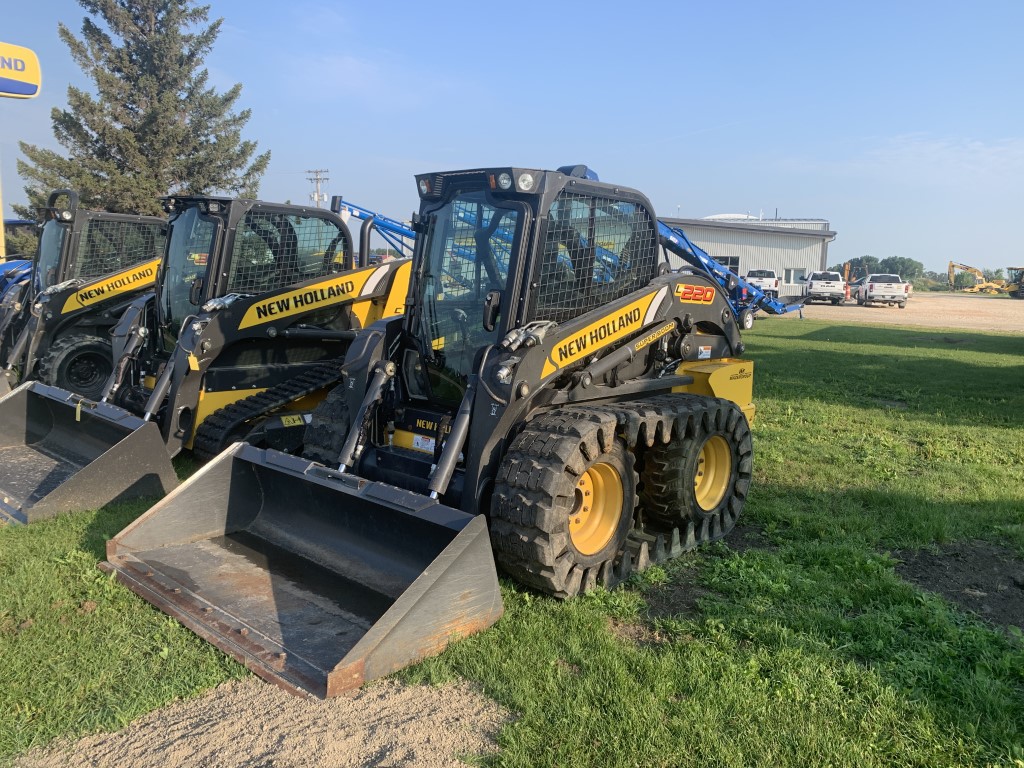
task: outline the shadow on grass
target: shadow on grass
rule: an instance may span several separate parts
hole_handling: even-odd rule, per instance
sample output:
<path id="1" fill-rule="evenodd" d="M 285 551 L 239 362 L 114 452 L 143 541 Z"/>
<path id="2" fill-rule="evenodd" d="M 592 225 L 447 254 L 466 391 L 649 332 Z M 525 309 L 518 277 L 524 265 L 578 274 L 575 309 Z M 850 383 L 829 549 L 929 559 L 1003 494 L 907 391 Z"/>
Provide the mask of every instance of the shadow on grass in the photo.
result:
<path id="1" fill-rule="evenodd" d="M 1001 427 L 1024 427 L 1024 365 L 992 365 L 950 357 L 915 357 L 896 350 L 886 355 L 846 351 L 824 352 L 796 346 L 790 349 L 782 348 L 763 349 L 752 354 L 756 366 L 755 399 L 769 397 L 784 402 L 810 398 L 827 404 L 861 406 L 880 409 L 894 408 L 925 417 L 939 424 L 987 425 Z"/>
<path id="2" fill-rule="evenodd" d="M 791 338 L 806 341 L 883 346 L 895 349 L 929 349 L 947 352 L 966 351 L 985 354 L 1024 354 L 1024 335 L 993 332 L 980 332 L 954 329 L 934 329 L 918 327 L 887 327 L 844 324 L 838 322 L 821 327 L 822 321 L 814 321 L 814 328 L 801 332 L 798 326 L 796 333 L 777 333 L 775 329 L 770 329 L 759 337 L 751 337 L 756 347 L 759 338 Z"/>
<path id="3" fill-rule="evenodd" d="M 729 538 L 671 569 L 669 583 L 644 589 L 653 629 L 670 634 L 676 621 L 681 636 L 704 640 L 707 633 L 722 632 L 754 659 L 782 659 L 804 654 L 833 661 L 825 664 L 837 669 L 851 661 L 877 678 L 882 687 L 902 698 L 909 709 L 926 712 L 925 720 L 938 723 L 940 732 L 965 741 L 991 760 L 1017 756 L 1024 739 L 1024 643 L 1019 631 L 1006 631 L 950 604 L 935 587 L 940 581 L 948 590 L 950 583 L 940 558 L 932 564 L 945 573 L 929 575 L 919 566 L 913 584 L 901 578 L 899 560 L 858 537 L 842 537 L 840 523 L 831 530 L 767 528 L 765 534 L 778 548 L 733 549 Z M 976 548 L 981 557 L 999 550 L 1006 576 L 1024 565 L 1020 556 L 996 545 Z M 1005 577 L 1002 581 L 1021 594 L 1000 596 L 1017 604 L 1001 606 L 1002 616 L 1024 616 L 1024 592 Z M 974 571 L 992 564 L 979 560 Z M 852 697 L 860 686 L 849 689 Z"/>

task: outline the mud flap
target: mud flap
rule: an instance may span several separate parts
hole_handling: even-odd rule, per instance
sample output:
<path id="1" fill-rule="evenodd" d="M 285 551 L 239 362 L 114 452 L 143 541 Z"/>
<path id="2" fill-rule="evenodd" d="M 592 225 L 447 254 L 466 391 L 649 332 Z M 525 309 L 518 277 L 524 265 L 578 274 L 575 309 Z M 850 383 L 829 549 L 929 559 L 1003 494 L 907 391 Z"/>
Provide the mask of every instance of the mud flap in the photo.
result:
<path id="1" fill-rule="evenodd" d="M 442 651 L 451 640 L 481 631 L 497 621 L 503 609 L 485 518 L 466 514 L 420 494 L 330 470 L 307 460 L 237 442 L 107 543 L 107 562 L 100 565 L 138 594 L 264 678 L 296 694 L 332 697 Z"/>
<path id="2" fill-rule="evenodd" d="M 177 486 L 178 482 L 158 427 L 112 405 L 85 400 L 71 392 L 36 382 L 27 382 L 0 400 L 0 523 L 29 523 L 55 516 L 60 513 L 96 509 L 111 502 L 140 497 L 159 497 Z"/>

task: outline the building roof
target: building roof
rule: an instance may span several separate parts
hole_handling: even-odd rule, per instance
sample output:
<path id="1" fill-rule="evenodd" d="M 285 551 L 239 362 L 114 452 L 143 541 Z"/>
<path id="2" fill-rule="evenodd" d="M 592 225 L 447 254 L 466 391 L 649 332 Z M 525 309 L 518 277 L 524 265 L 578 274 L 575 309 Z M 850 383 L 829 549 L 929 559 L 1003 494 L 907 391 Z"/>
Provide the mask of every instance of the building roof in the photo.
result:
<path id="1" fill-rule="evenodd" d="M 754 231 L 763 233 L 776 232 L 780 229 L 785 229 L 785 233 L 797 236 L 833 240 L 837 233 L 829 228 L 828 220 L 821 219 L 769 219 L 745 218 L 741 219 L 723 218 L 718 217 L 698 219 L 664 217 L 663 221 L 672 226 L 677 226 L 683 229 L 699 227 L 749 232 Z M 819 228 L 813 228 L 816 223 Z"/>

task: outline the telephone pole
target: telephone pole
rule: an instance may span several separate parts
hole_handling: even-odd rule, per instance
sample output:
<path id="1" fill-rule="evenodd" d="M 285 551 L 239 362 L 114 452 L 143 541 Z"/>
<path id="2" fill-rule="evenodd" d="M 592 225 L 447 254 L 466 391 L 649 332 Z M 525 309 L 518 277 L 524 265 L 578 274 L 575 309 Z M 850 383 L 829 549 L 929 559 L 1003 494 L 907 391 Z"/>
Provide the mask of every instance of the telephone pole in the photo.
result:
<path id="1" fill-rule="evenodd" d="M 306 179 L 314 184 L 315 190 L 310 196 L 317 208 L 321 207 L 321 202 L 327 201 L 327 192 L 321 192 L 321 184 L 326 182 L 330 179 L 326 175 L 330 171 L 327 169 L 318 169 L 314 170 L 308 170 L 305 172 L 312 175 Z"/>

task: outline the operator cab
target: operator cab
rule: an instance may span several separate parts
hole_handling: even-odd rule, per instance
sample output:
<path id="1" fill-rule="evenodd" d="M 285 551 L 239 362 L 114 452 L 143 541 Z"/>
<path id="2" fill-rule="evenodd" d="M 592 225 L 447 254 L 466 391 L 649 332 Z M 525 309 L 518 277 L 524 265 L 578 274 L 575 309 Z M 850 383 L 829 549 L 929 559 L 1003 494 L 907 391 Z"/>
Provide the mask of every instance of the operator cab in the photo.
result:
<path id="1" fill-rule="evenodd" d="M 243 296 L 264 294 L 305 280 L 343 271 L 352 252 L 352 238 L 346 224 L 334 213 L 319 209 L 284 208 L 260 201 L 205 197 L 165 198 L 164 207 L 170 217 L 167 249 L 159 284 L 158 321 L 164 351 L 167 355 L 176 345 L 182 325 L 186 319 L 199 313 L 207 300 L 232 294 Z"/>
<path id="2" fill-rule="evenodd" d="M 487 169 L 417 176 L 422 209 L 413 224 L 418 234 L 410 296 L 396 352 L 389 353 L 398 370 L 370 444 L 362 453 L 360 474 L 423 490 L 458 411 L 475 379 L 491 398 L 511 400 L 512 372 L 495 372 L 508 359 L 517 360 L 502 343 L 516 333 L 564 324 L 646 286 L 658 273 L 659 250 L 654 216 L 645 197 L 631 190 L 602 185 L 584 165 L 552 171 L 511 168 Z M 458 507 L 461 491 L 460 468 L 453 477 L 447 498 Z"/>

